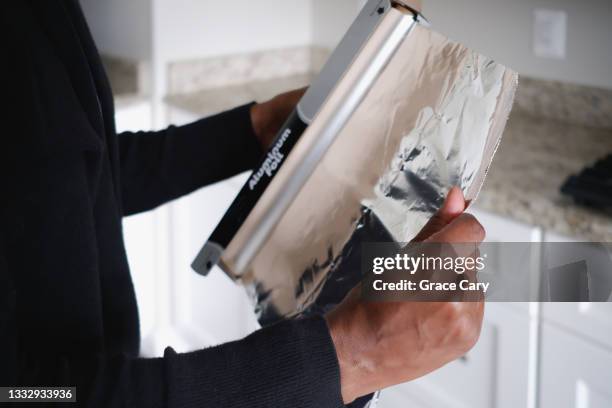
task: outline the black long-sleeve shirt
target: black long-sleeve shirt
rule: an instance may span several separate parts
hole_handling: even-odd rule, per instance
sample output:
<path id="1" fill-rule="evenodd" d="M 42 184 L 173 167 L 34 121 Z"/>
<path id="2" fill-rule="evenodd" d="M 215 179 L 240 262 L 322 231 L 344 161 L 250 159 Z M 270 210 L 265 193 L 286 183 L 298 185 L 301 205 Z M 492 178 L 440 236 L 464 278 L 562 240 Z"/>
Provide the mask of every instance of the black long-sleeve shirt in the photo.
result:
<path id="1" fill-rule="evenodd" d="M 169 348 L 161 359 L 138 359 L 139 327 L 137 308 L 122 237 L 121 217 L 150 209 L 209 184 L 253 167 L 260 154 L 246 106 L 188 125 L 160 131 L 115 135 L 112 97 L 98 55 L 77 1 L 20 0 L 1 4 L 0 28 L 3 112 L 0 155 L 1 199 L 0 212 L 0 386 L 77 386 L 77 399 L 81 406 L 214 407 L 342 407 L 336 354 L 325 322 L 322 317 L 286 322 L 260 331 L 240 341 L 190 353 L 176 354 Z"/>

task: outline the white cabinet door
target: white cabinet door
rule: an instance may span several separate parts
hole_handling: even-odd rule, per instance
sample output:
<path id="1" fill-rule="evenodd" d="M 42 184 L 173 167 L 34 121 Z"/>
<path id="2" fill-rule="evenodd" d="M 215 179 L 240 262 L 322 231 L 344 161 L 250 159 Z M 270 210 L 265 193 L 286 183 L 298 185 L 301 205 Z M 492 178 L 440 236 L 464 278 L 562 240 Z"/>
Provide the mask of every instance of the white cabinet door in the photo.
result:
<path id="1" fill-rule="evenodd" d="M 485 242 L 490 244 L 484 248 L 494 253 L 483 254 L 487 256 L 486 273 L 508 276 L 514 276 L 516 267 L 528 268 L 527 276 L 531 279 L 531 291 L 537 292 L 540 263 L 539 258 L 539 246 L 528 244 L 540 242 L 542 235 L 541 230 L 535 227 L 512 220 L 480 209 L 476 206 L 468 211 L 476 217 L 486 230 L 486 237 Z M 519 309 L 526 314 L 529 310 L 529 302 L 508 302 L 496 304 L 515 309 Z M 527 251 L 525 257 L 518 261 L 517 250 Z"/>
<path id="2" fill-rule="evenodd" d="M 577 335 L 586 337 L 590 340 L 597 342 L 612 349 L 612 303 L 594 302 L 582 302 L 578 303 L 542 303 L 542 314 L 544 321 L 553 322 L 564 329 Z"/>
<path id="3" fill-rule="evenodd" d="M 579 242 L 575 239 L 548 233 L 544 235 L 546 242 L 543 261 L 545 267 L 553 268 L 577 262 L 584 262 L 588 272 L 587 280 L 591 299 L 600 302 L 559 303 L 542 303 L 542 313 L 544 321 L 552 322 L 565 330 L 612 348 L 612 294 L 612 256 L 610 249 L 598 244 Z"/>
<path id="4" fill-rule="evenodd" d="M 466 356 L 420 379 L 385 390 L 381 394 L 380 408 L 406 407 L 449 408 L 512 408 L 528 406 L 529 352 L 530 346 L 529 329 L 529 319 L 518 311 L 488 303 L 485 315 L 485 321 L 479 342 Z"/>
<path id="5" fill-rule="evenodd" d="M 581 242 L 574 239 L 562 237 L 548 233 L 545 233 L 545 242 L 542 247 L 542 268 L 544 272 L 543 289 L 547 289 L 559 299 L 559 296 L 564 296 L 570 299 L 582 301 L 601 302 L 612 301 L 612 245 L 603 243 Z"/>
<path id="6" fill-rule="evenodd" d="M 573 335 L 569 334 L 550 324 L 545 323 L 542 327 L 540 366 L 540 408 L 612 408 L 612 349 L 602 347 Z"/>

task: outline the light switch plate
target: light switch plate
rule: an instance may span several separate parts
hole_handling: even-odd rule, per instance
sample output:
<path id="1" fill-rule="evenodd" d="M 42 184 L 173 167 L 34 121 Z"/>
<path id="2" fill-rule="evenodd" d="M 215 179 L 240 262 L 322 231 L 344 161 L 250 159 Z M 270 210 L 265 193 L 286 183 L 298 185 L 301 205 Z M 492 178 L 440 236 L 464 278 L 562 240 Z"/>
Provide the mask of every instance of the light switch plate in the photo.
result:
<path id="1" fill-rule="evenodd" d="M 545 58 L 565 59 L 566 55 L 567 31 L 567 14 L 564 10 L 535 9 L 533 13 L 533 51 L 535 56 Z"/>

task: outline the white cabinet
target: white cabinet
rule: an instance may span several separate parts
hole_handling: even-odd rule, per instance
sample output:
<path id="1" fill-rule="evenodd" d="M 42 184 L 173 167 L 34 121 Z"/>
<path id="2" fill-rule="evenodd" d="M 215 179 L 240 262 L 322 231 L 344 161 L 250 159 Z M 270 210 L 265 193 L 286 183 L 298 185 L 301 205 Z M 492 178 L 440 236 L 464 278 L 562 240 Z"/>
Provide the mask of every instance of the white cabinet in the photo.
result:
<path id="1" fill-rule="evenodd" d="M 611 271 L 612 257 L 609 246 L 582 242 L 578 242 L 574 239 L 550 233 L 544 233 L 545 241 L 542 264 L 543 268 L 553 268 L 575 263 L 583 263 L 588 289 L 588 296 L 592 302 L 562 303 L 543 303 L 541 313 L 544 321 L 552 323 L 566 332 L 612 349 L 612 275 Z"/>
<path id="2" fill-rule="evenodd" d="M 542 327 L 540 363 L 540 389 L 539 406 L 543 408 L 607 408 L 612 407 L 612 349 L 598 346 L 566 332 L 545 322 Z"/>
<path id="3" fill-rule="evenodd" d="M 543 289 L 549 290 L 551 294 L 559 296 L 571 296 L 574 300 L 597 302 L 604 302 L 612 300 L 612 246 L 608 244 L 578 241 L 552 234 L 546 233 L 544 243 L 542 247 L 542 262 L 541 267 L 545 277 Z"/>
<path id="4" fill-rule="evenodd" d="M 489 244 L 485 247 L 486 251 L 495 252 L 487 254 L 486 273 L 504 276 L 513 276 L 517 272 L 513 269 L 519 266 L 527 269 L 531 280 L 530 287 L 536 292 L 539 284 L 539 245 L 528 245 L 528 243 L 537 243 L 541 241 L 542 234 L 541 230 L 533 226 L 521 223 L 480 209 L 477 207 L 468 210 L 476 217 L 486 230 L 486 237 L 485 242 Z M 495 304 L 521 310 L 527 314 L 529 310 L 529 304 L 525 302 L 508 302 Z M 522 260 L 517 260 L 517 254 L 519 250 L 525 252 Z"/>
<path id="5" fill-rule="evenodd" d="M 606 302 L 582 302 L 580 303 L 546 303 L 542 305 L 542 313 L 543 319 L 554 324 L 575 335 L 587 338 L 589 340 L 608 347 L 612 349 L 612 303 Z M 610 386 L 612 389 L 612 382 Z"/>

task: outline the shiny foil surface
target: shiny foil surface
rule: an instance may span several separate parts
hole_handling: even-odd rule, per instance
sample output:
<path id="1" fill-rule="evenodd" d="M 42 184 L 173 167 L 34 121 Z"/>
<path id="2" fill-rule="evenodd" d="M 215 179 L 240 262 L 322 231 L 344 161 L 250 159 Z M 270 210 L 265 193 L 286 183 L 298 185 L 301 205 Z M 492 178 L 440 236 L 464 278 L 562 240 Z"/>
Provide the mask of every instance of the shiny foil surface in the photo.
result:
<path id="1" fill-rule="evenodd" d="M 239 279 L 253 297 L 260 322 L 265 325 L 282 318 L 324 312 L 340 301 L 360 280 L 360 248 L 362 242 L 409 242 L 436 211 L 452 186 L 460 186 L 468 200 L 476 199 L 494 155 L 510 112 L 518 80 L 515 72 L 421 25 L 416 25 L 402 43 L 347 124 L 342 130 L 252 262 Z"/>

